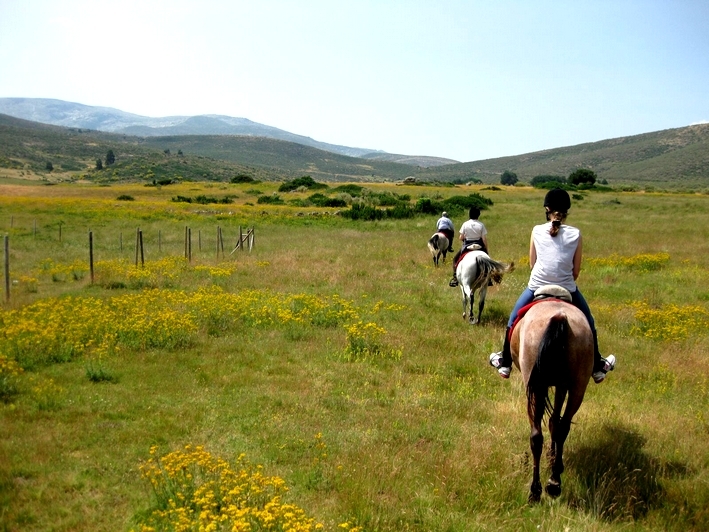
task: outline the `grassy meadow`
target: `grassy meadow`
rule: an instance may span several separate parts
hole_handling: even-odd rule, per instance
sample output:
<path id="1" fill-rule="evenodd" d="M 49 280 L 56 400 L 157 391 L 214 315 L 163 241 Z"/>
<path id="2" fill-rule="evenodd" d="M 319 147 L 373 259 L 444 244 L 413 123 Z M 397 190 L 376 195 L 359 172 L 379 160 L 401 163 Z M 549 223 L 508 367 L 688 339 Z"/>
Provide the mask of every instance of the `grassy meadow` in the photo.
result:
<path id="1" fill-rule="evenodd" d="M 532 471 L 523 389 L 518 371 L 506 382 L 487 364 L 488 354 L 500 348 L 507 316 L 529 276 L 527 253 L 531 226 L 543 222 L 542 191 L 528 188 L 365 186 L 376 190 L 439 198 L 476 191 L 495 203 L 482 213 L 493 259 L 516 263 L 516 270 L 489 291 L 481 326 L 464 322 L 459 289 L 449 288 L 450 264 L 435 268 L 426 247 L 437 216 L 370 222 L 342 219 L 334 209 L 256 204 L 257 193 L 274 193 L 278 183 L 243 184 L 189 183 L 159 187 L 78 184 L 49 186 L 10 180 L 0 182 L 0 233 L 9 238 L 10 294 L 0 291 L 0 531 L 230 530 L 425 531 L 516 530 L 529 531 L 704 530 L 709 528 L 709 201 L 707 195 L 587 191 L 572 206 L 568 221 L 584 234 L 584 262 L 579 284 L 596 318 L 602 353 L 615 353 L 619 364 L 602 385 L 591 384 L 567 441 L 562 496 L 530 507 L 527 498 Z M 202 205 L 170 201 L 175 196 L 231 196 L 234 203 Z M 256 229 L 253 251 L 234 250 L 240 227 Z M 136 265 L 136 230 L 143 234 L 144 264 Z M 191 232 L 192 262 L 185 260 L 185 228 Z M 94 244 L 94 282 L 89 271 L 89 230 Z M 225 251 L 217 253 L 217 228 L 221 228 Z M 466 217 L 453 217 L 457 229 Z"/>

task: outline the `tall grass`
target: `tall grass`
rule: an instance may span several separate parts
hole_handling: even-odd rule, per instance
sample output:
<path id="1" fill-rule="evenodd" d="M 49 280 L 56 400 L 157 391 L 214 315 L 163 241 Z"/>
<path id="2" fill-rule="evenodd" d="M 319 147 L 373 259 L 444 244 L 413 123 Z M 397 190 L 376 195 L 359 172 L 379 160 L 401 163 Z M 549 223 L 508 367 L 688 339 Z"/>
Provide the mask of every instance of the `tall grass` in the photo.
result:
<path id="1" fill-rule="evenodd" d="M 233 473 L 242 455 L 268 479 L 280 479 L 288 489 L 279 501 L 326 530 L 701 530 L 709 527 L 706 436 L 709 431 L 709 389 L 706 332 L 709 212 L 704 196 L 622 193 L 613 198 L 593 192 L 572 206 L 569 222 L 582 228 L 586 258 L 579 283 L 596 317 L 602 351 L 618 355 L 618 367 L 601 386 L 591 385 L 567 443 L 563 496 L 530 508 L 526 501 L 531 472 L 524 394 L 518 374 L 503 382 L 487 364 L 487 354 L 499 348 L 508 314 L 529 273 L 522 266 L 489 292 L 482 325 L 472 327 L 463 322 L 459 291 L 448 288 L 449 267 L 433 268 L 425 245 L 437 217 L 365 223 L 309 214 L 327 209 L 253 205 L 237 185 L 223 185 L 238 198 L 233 205 L 204 208 L 170 203 L 172 195 L 213 194 L 205 184 L 163 188 L 68 186 L 14 187 L 0 198 L 0 230 L 11 235 L 12 300 L 0 310 L 0 432 L 0 519 L 7 530 L 128 530 L 155 523 L 155 510 L 177 507 L 178 494 L 156 496 L 153 485 L 140 475 L 142 466 L 198 448 Z M 495 202 L 483 215 L 494 259 L 519 262 L 526 254 L 531 226 L 543 221 L 540 190 L 480 191 Z M 217 259 L 214 247 L 217 224 L 231 240 L 240 226 L 256 226 L 256 248 Z M 86 273 L 88 228 L 95 232 L 97 261 L 94 285 Z M 135 228 L 145 231 L 147 260 L 144 267 L 134 265 Z M 190 493 L 212 493 L 217 477 L 202 471 Z M 184 226 L 192 226 L 194 262 L 184 261 Z M 417 197 L 428 190 L 396 186 L 396 192 Z M 195 230 L 203 230 L 203 251 L 196 250 Z M 120 194 L 130 194 L 136 201 L 114 202 Z M 439 195 L 460 195 L 455 189 L 440 189 Z M 264 193 L 275 191 L 275 185 L 261 184 Z M 251 512 L 263 507 L 243 503 Z"/>

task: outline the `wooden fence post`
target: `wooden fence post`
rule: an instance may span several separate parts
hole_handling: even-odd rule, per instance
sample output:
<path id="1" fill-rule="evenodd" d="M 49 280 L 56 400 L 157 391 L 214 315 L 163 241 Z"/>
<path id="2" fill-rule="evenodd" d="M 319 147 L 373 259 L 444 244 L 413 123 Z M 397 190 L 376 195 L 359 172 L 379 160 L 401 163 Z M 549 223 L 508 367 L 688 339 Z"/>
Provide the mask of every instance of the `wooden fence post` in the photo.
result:
<path id="1" fill-rule="evenodd" d="M 90 272 L 90 276 L 91 284 L 94 284 L 94 267 L 93 244 L 93 234 L 91 230 L 89 230 L 89 254 Z"/>
<path id="2" fill-rule="evenodd" d="M 185 226 L 184 246 L 185 255 L 185 259 L 187 259 L 189 258 L 188 253 L 188 228 L 189 227 Z"/>
<path id="3" fill-rule="evenodd" d="M 221 227 L 217 226 L 216 241 L 216 259 L 218 262 L 219 258 L 219 253 L 220 245 L 219 247 L 220 232 L 220 228 Z"/>
<path id="4" fill-rule="evenodd" d="M 189 228 L 188 231 L 188 262 L 192 263 L 191 262 L 192 254 L 191 232 L 191 228 Z"/>
<path id="5" fill-rule="evenodd" d="M 9 236 L 5 234 L 4 239 L 4 265 L 5 287 L 5 301 L 8 302 L 10 301 L 10 277 L 9 254 Z"/>
<path id="6" fill-rule="evenodd" d="M 141 267 L 144 267 L 144 252 L 143 239 L 143 235 L 142 230 L 139 230 L 139 239 L 140 253 Z"/>
<path id="7" fill-rule="evenodd" d="M 135 267 L 137 268 L 138 264 L 139 254 L 139 248 L 140 244 L 139 240 L 140 236 L 140 230 L 138 227 L 136 231 L 135 252 Z"/>

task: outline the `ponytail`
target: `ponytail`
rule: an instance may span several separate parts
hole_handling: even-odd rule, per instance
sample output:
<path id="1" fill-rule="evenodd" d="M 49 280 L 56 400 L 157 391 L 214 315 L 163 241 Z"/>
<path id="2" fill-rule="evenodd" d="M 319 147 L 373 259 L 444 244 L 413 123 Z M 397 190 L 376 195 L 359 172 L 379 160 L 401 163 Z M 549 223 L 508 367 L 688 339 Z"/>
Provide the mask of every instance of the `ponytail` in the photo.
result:
<path id="1" fill-rule="evenodd" d="M 566 219 L 567 213 L 563 213 L 556 211 L 552 212 L 547 212 L 547 219 L 551 221 L 551 226 L 549 230 L 550 236 L 555 237 L 559 232 L 561 226 L 563 222 Z"/>

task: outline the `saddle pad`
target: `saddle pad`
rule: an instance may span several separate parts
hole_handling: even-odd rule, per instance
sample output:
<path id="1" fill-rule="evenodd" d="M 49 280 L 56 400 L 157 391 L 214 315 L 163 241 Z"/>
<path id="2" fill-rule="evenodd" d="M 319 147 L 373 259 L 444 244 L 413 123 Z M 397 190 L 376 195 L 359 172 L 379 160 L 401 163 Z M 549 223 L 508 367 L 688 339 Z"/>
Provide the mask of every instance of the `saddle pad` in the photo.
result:
<path id="1" fill-rule="evenodd" d="M 482 248 L 483 247 L 478 244 L 471 244 L 462 250 L 462 252 L 455 264 L 454 267 L 456 270 L 458 265 L 462 260 L 470 251 L 474 251 L 482 249 Z"/>
<path id="2" fill-rule="evenodd" d="M 572 303 L 565 301 L 562 299 L 548 297 L 544 299 L 533 301 L 519 309 L 512 325 L 508 331 L 508 340 L 511 341 L 513 332 L 518 323 L 526 314 L 533 306 L 544 303 L 550 301 L 560 301 L 568 304 L 573 306 Z"/>

